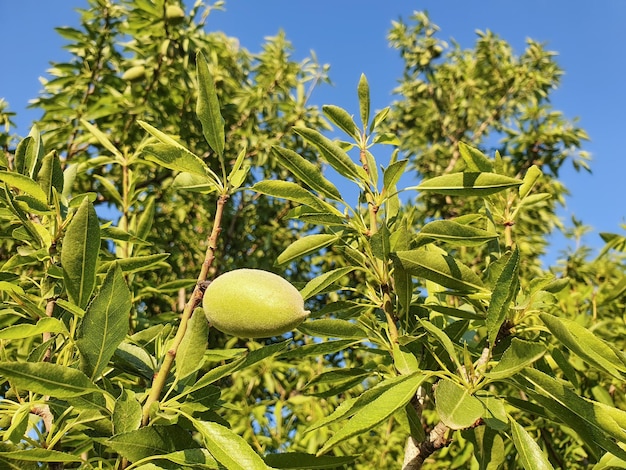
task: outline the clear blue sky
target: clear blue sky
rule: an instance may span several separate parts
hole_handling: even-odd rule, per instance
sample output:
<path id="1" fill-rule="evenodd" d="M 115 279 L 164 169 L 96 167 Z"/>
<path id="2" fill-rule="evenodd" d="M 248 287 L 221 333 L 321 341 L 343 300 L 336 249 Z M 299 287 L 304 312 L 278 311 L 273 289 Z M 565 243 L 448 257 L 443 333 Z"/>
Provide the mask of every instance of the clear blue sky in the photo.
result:
<path id="1" fill-rule="evenodd" d="M 266 36 L 274 35 L 282 28 L 295 47 L 295 58 L 304 58 L 313 49 L 320 62 L 331 64 L 330 73 L 334 86 L 318 88 L 311 99 L 314 104 L 336 104 L 356 113 L 355 87 L 361 72 L 366 73 L 370 85 L 374 108 L 382 108 L 393 100 L 391 92 L 401 74 L 402 64 L 397 52 L 388 47 L 386 36 L 392 20 L 409 17 L 414 10 L 427 10 L 433 22 L 441 26 L 440 38 L 448 40 L 451 36 L 465 48 L 474 43 L 476 29 L 490 29 L 511 43 L 517 53 L 521 52 L 528 37 L 547 43 L 548 48 L 559 53 L 557 60 L 565 72 L 561 86 L 553 95 L 553 105 L 569 118 L 577 117 L 592 139 L 584 148 L 593 155 L 592 174 L 577 173 L 569 167 L 560 175 L 572 193 L 561 213 L 567 222 L 572 214 L 595 229 L 584 241 L 593 246 L 600 246 L 599 231 L 625 233 L 619 225 L 626 223 L 626 157 L 622 140 L 626 118 L 626 0 L 601 0 L 594 2 L 579 0 L 528 0 L 521 2 L 486 0 L 475 2 L 452 0 L 391 1 L 357 0 L 227 0 L 225 12 L 216 12 L 209 17 L 208 29 L 222 31 L 239 39 L 242 46 L 253 52 L 259 51 Z M 44 76 L 50 61 L 64 60 L 63 41 L 53 30 L 55 26 L 76 25 L 78 17 L 73 8 L 86 6 L 85 0 L 0 0 L 0 39 L 4 45 L 1 53 L 0 96 L 10 102 L 10 109 L 18 113 L 18 133 L 24 135 L 37 114 L 25 110 L 29 99 L 35 97 L 40 89 L 38 77 Z M 563 246 L 560 237 L 555 237 L 553 253 L 548 258 L 552 260 Z"/>

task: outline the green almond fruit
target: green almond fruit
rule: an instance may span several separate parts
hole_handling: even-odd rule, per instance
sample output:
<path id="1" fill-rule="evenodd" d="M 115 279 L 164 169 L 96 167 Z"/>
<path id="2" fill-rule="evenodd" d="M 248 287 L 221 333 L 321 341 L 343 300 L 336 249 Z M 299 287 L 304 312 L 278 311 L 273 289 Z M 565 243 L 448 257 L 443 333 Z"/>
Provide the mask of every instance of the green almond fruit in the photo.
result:
<path id="1" fill-rule="evenodd" d="M 185 12 L 180 6 L 176 5 L 167 5 L 165 15 L 167 22 L 175 24 L 182 22 L 185 17 Z"/>
<path id="2" fill-rule="evenodd" d="M 136 81 L 142 79 L 145 75 L 145 66 L 141 65 L 131 67 L 125 71 L 121 78 L 126 81 L 130 81 L 131 82 Z"/>
<path id="3" fill-rule="evenodd" d="M 203 299 L 203 309 L 211 326 L 225 333 L 242 338 L 262 338 L 281 335 L 294 329 L 305 320 L 310 312 L 304 309 L 304 299 L 295 287 L 283 278 L 271 272 L 255 269 L 238 269 L 222 274 L 212 281 L 205 291 Z"/>

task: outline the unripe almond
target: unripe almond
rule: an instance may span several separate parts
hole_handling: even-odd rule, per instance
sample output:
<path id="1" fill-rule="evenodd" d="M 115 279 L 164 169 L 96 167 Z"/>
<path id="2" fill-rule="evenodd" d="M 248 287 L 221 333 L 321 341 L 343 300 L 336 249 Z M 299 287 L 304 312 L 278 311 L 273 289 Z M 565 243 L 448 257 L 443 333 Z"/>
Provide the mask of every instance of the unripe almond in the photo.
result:
<path id="1" fill-rule="evenodd" d="M 243 338 L 260 338 L 280 335 L 294 329 L 311 313 L 304 309 L 304 301 L 298 290 L 286 280 L 271 272 L 255 269 L 237 269 L 218 276 L 206 289 L 203 300 L 203 309 L 211 325 L 224 333 Z"/>
<path id="2" fill-rule="evenodd" d="M 132 82 L 132 81 L 136 81 L 142 79 L 145 75 L 145 66 L 141 65 L 131 67 L 125 71 L 121 78 L 124 80 Z"/>
<path id="3" fill-rule="evenodd" d="M 168 23 L 176 24 L 181 23 L 185 16 L 184 10 L 180 6 L 176 5 L 168 5 L 166 8 L 166 14 L 165 12 L 166 19 Z"/>

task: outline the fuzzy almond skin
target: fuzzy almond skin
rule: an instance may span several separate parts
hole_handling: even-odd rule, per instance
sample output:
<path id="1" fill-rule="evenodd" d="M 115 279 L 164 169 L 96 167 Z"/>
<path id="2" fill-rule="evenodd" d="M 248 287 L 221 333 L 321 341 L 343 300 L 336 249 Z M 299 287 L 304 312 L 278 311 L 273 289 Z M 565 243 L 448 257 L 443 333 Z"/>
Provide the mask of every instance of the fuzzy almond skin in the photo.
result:
<path id="1" fill-rule="evenodd" d="M 225 333 L 242 338 L 262 338 L 280 335 L 294 329 L 311 313 L 304 309 L 304 301 L 298 290 L 286 280 L 273 273 L 256 269 L 238 269 L 223 274 L 214 279 L 204 292 L 203 307 L 206 316 L 212 326 Z"/>

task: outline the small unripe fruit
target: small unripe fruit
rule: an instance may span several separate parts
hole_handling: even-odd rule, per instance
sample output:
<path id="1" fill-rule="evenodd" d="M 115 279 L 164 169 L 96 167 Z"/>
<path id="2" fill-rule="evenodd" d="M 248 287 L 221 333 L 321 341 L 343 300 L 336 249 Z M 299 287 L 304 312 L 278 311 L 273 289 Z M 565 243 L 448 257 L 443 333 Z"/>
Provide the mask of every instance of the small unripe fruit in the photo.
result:
<path id="1" fill-rule="evenodd" d="M 294 329 L 311 313 L 304 309 L 304 301 L 298 290 L 286 280 L 273 273 L 256 269 L 238 269 L 222 274 L 212 281 L 205 291 L 203 301 L 203 309 L 211 325 L 224 333 L 243 338 L 262 338 L 280 335 Z"/>
<path id="2" fill-rule="evenodd" d="M 145 77 L 145 68 L 142 64 L 128 68 L 124 73 L 121 78 L 126 81 L 130 81 L 131 82 L 139 80 Z"/>
<path id="3" fill-rule="evenodd" d="M 165 16 L 168 23 L 176 24 L 181 23 L 185 16 L 184 10 L 180 6 L 176 5 L 167 5 Z"/>

